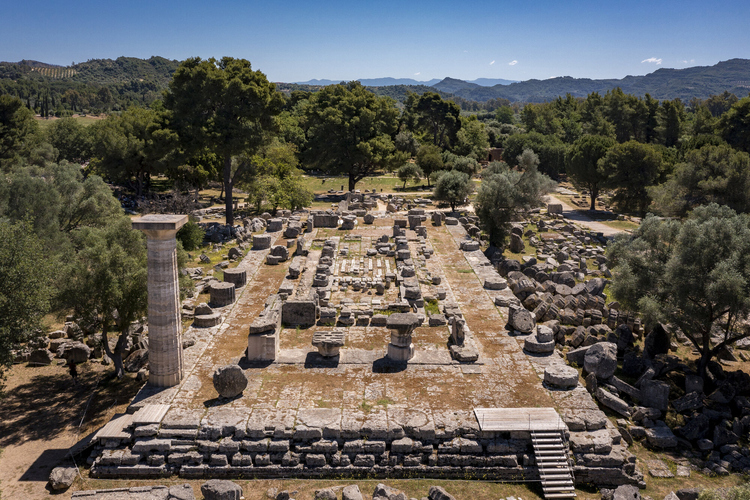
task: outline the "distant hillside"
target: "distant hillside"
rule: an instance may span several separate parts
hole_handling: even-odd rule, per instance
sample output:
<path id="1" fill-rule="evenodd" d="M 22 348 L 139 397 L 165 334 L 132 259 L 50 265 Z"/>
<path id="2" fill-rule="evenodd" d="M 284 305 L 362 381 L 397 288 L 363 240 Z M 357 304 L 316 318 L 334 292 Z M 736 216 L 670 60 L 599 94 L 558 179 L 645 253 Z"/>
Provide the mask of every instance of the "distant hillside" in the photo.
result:
<path id="1" fill-rule="evenodd" d="M 420 81 L 408 78 L 401 78 L 399 79 L 388 77 L 383 78 L 367 79 L 358 79 L 364 86 L 373 87 L 392 86 L 396 85 L 419 86 L 434 86 L 442 81 L 438 79 L 433 79 L 426 81 Z M 514 82 L 513 80 L 497 79 L 480 78 L 472 81 L 466 81 L 456 80 L 465 83 L 474 83 L 480 86 L 506 85 Z M 294 82 L 301 85 L 308 85 L 321 86 L 334 85 L 342 82 L 341 81 L 327 80 L 326 79 L 320 80 L 315 79 L 304 82 Z"/>
<path id="2" fill-rule="evenodd" d="M 155 56 L 148 59 L 142 59 L 130 57 L 120 57 L 115 60 L 109 59 L 94 59 L 66 67 L 28 60 L 23 60 L 19 62 L 0 62 L 0 78 L 37 77 L 56 79 L 69 79 L 76 82 L 91 83 L 102 85 L 108 84 L 125 83 L 132 81 L 149 81 L 165 87 L 181 62 Z"/>
<path id="3" fill-rule="evenodd" d="M 677 69 L 662 68 L 652 73 L 642 76 L 628 76 L 622 79 L 597 80 L 562 77 L 545 80 L 531 80 L 504 85 L 497 85 L 490 87 L 481 87 L 474 83 L 447 78 L 432 87 L 466 99 L 483 102 L 495 98 L 504 98 L 514 102 L 544 102 L 569 93 L 576 97 L 584 97 L 592 92 L 604 93 L 618 86 L 626 93 L 642 96 L 648 93 L 653 97 L 661 100 L 679 98 L 686 102 L 695 97 L 703 99 L 727 91 L 743 97 L 750 91 L 750 59 L 731 59 L 712 66 Z"/>

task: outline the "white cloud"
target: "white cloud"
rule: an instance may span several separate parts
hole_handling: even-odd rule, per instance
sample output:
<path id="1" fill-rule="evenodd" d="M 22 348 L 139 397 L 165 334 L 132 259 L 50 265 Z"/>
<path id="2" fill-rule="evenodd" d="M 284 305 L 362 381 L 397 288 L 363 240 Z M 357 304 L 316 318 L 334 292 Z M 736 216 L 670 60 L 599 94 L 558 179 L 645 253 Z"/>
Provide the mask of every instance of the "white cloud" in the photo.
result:
<path id="1" fill-rule="evenodd" d="M 658 65 L 659 65 L 662 63 L 662 59 L 660 58 L 651 57 L 640 62 L 643 63 L 654 63 Z"/>
<path id="2" fill-rule="evenodd" d="M 695 63 L 695 59 L 690 59 L 692 60 L 683 60 L 682 63 L 685 64 L 693 64 Z"/>
<path id="3" fill-rule="evenodd" d="M 508 63 L 511 66 L 513 66 L 517 64 L 519 62 L 516 60 L 514 60 Z"/>
<path id="4" fill-rule="evenodd" d="M 422 73 L 421 72 L 418 72 L 414 73 L 414 76 L 418 76 Z"/>
<path id="5" fill-rule="evenodd" d="M 490 65 L 494 65 L 496 61 L 494 59 L 493 61 L 488 64 Z"/>

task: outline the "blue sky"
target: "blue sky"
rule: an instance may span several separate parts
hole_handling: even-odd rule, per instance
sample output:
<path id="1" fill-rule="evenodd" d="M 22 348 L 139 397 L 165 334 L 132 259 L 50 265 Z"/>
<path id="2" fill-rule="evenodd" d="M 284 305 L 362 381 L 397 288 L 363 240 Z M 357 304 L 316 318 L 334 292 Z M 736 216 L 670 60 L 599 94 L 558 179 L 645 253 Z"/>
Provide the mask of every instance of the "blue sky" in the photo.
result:
<path id="1" fill-rule="evenodd" d="M 303 81 L 315 78 L 341 80 L 387 76 L 423 80 L 448 76 L 468 80 L 482 77 L 521 80 L 568 76 L 583 78 L 618 78 L 649 73 L 661 67 L 707 66 L 732 58 L 750 58 L 750 2 L 741 0 L 625 1 L 590 0 L 550 1 L 391 1 L 365 3 L 354 0 L 321 2 L 216 0 L 212 2 L 163 0 L 106 2 L 89 0 L 1 0 L 2 26 L 0 33 L 0 61 L 31 59 L 62 65 L 98 58 L 163 56 L 172 59 L 231 56 L 245 58 L 274 81 Z"/>

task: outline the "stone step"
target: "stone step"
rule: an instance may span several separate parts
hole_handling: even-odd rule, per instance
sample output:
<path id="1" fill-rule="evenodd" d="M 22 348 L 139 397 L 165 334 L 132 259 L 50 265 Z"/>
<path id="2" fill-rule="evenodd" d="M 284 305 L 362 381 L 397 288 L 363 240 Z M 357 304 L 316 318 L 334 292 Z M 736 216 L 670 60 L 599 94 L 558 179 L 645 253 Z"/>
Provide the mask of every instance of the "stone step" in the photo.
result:
<path id="1" fill-rule="evenodd" d="M 572 492 L 550 493 L 544 493 L 545 500 L 546 499 L 569 498 L 573 498 L 576 497 L 576 493 L 573 490 Z"/>

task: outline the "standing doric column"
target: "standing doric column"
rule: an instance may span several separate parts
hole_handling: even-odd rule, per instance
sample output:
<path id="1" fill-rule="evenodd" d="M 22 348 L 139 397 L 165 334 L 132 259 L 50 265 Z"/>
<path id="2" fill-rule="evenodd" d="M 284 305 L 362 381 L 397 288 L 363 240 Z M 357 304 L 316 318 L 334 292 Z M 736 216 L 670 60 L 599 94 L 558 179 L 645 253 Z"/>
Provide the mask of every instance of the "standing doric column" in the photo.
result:
<path id="1" fill-rule="evenodd" d="M 133 228 L 141 230 L 147 235 L 148 263 L 148 303 L 149 347 L 149 383 L 158 387 L 169 387 L 179 384 L 183 375 L 182 336 L 176 244 L 176 233 L 188 220 L 187 215 L 170 215 L 152 214 L 133 220 Z"/>

